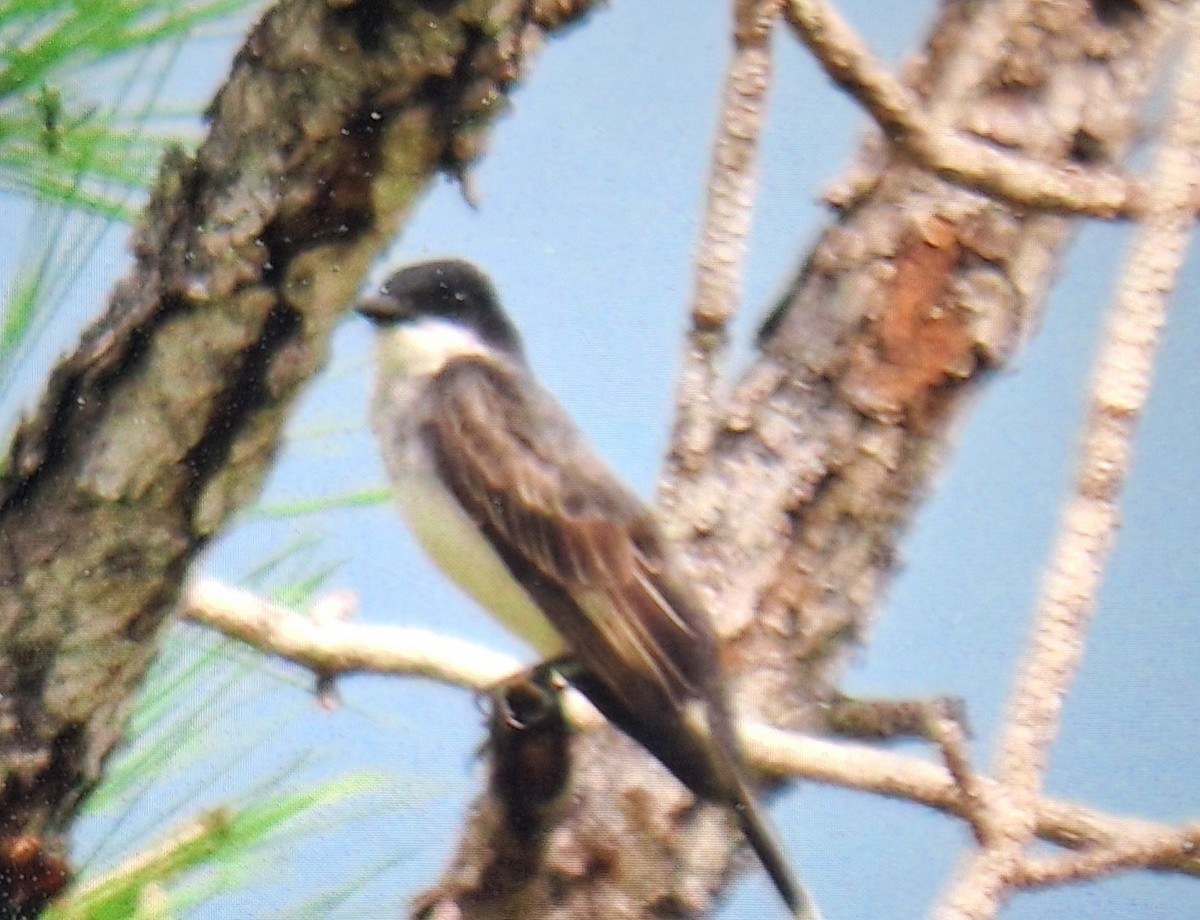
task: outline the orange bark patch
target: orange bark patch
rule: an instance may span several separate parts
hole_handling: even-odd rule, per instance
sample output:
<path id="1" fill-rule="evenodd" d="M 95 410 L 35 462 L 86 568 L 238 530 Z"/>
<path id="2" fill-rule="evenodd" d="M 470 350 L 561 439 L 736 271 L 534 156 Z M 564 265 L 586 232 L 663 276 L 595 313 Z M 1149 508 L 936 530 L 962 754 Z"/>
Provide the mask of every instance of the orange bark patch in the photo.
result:
<path id="1" fill-rule="evenodd" d="M 891 421 L 906 421 L 922 427 L 937 415 L 938 393 L 947 383 L 963 380 L 973 368 L 975 341 L 971 330 L 947 295 L 947 288 L 962 251 L 951 223 L 937 217 L 910 240 L 897 257 L 884 308 L 872 317 L 853 353 L 845 387 L 853 403 L 864 413 Z"/>

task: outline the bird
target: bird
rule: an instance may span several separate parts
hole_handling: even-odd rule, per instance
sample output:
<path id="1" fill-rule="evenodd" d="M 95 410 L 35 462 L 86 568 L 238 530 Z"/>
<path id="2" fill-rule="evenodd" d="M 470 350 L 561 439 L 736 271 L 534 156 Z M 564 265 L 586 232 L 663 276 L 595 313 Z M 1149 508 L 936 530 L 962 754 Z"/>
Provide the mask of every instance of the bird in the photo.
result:
<path id="1" fill-rule="evenodd" d="M 583 693 L 607 719 L 649 751 L 698 798 L 728 806 L 792 915 L 809 920 L 820 918 L 814 902 L 793 873 L 751 785 L 726 698 L 714 626 L 688 582 L 652 511 L 610 471 L 556 400 L 533 376 L 517 332 L 486 273 L 467 261 L 448 259 L 416 263 L 394 272 L 375 295 L 359 300 L 356 311 L 374 323 L 376 376 L 370 414 L 397 506 L 419 544 L 450 578 Z"/>

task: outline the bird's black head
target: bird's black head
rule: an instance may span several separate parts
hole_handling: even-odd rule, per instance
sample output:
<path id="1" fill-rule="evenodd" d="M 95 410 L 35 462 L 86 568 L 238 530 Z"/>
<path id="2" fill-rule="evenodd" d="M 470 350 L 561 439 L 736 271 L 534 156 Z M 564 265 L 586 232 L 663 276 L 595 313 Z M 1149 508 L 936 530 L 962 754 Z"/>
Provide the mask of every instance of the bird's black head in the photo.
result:
<path id="1" fill-rule="evenodd" d="M 385 327 L 412 322 L 425 318 L 446 320 L 467 327 L 488 345 L 518 357 L 523 353 L 519 335 L 503 311 L 491 282 L 483 272 L 468 262 L 457 260 L 438 260 L 408 266 L 393 274 L 382 286 L 378 296 L 363 300 L 356 310 L 377 325 Z"/>

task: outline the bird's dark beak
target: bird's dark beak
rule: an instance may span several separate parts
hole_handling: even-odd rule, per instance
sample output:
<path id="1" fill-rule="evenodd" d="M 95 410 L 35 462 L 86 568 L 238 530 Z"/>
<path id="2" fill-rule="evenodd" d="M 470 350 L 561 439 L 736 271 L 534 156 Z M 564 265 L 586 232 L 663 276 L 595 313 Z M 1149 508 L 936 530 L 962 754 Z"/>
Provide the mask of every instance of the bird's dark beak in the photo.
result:
<path id="1" fill-rule="evenodd" d="M 375 296 L 362 299 L 355 308 L 356 312 L 377 325 L 391 325 L 402 321 L 411 316 L 412 312 L 406 304 L 392 297 L 384 296 Z"/>

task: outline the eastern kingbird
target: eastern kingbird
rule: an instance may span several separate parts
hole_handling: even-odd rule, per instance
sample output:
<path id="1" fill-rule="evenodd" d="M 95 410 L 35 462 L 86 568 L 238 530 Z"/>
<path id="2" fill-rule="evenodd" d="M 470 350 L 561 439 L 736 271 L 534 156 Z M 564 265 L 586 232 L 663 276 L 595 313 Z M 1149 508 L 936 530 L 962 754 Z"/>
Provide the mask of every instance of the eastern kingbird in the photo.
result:
<path id="1" fill-rule="evenodd" d="M 399 507 L 419 542 L 452 579 L 546 659 L 565 662 L 561 671 L 610 721 L 645 747 L 698 797 L 730 806 L 783 899 L 797 917 L 817 917 L 816 908 L 792 873 L 751 788 L 725 700 L 715 635 L 707 614 L 679 572 L 653 514 L 600 461 L 560 406 L 536 381 L 524 358 L 519 336 L 501 308 L 491 283 L 479 269 L 462 261 L 434 261 L 401 269 L 357 309 L 377 326 L 377 379 L 371 417 Z"/>

